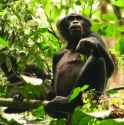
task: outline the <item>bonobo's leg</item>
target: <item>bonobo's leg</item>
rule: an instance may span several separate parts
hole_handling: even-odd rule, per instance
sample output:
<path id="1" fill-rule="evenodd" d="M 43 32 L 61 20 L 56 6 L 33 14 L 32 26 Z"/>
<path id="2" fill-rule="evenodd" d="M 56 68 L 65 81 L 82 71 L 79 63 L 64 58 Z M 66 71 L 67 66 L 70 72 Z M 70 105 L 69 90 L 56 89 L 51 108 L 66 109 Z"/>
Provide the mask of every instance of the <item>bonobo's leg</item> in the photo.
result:
<path id="1" fill-rule="evenodd" d="M 71 90 L 76 87 L 86 85 L 84 84 L 89 84 L 91 88 L 95 88 L 99 95 L 103 92 L 106 82 L 106 70 L 104 58 L 100 57 L 99 58 L 92 56 L 90 56 L 82 68 L 80 72 L 79 78 L 78 78 L 76 83 L 72 86 L 71 86 L 70 90 Z M 74 108 L 78 105 L 82 103 L 80 102 L 81 98 L 80 93 L 79 96 L 71 102 L 69 102 L 68 97 L 56 96 L 53 100 L 45 102 L 45 109 L 47 113 L 53 117 L 62 118 L 62 117 L 66 117 L 68 111 L 69 113 L 73 112 Z"/>

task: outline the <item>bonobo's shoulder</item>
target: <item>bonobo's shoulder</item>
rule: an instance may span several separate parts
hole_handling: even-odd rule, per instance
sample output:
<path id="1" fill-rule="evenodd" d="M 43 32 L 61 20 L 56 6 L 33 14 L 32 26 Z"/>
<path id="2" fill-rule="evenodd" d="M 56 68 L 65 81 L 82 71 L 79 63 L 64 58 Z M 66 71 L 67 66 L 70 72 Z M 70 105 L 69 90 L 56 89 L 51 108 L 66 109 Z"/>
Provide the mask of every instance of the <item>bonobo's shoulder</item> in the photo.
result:
<path id="1" fill-rule="evenodd" d="M 95 32 L 91 32 L 88 36 L 89 37 L 94 37 L 98 40 L 99 40 L 102 45 L 102 46 L 106 48 L 106 44 L 105 43 L 99 34 Z"/>
<path id="2" fill-rule="evenodd" d="M 54 54 L 53 56 L 53 60 L 58 60 L 69 50 L 65 49 L 60 51 L 59 52 Z"/>
<path id="3" fill-rule="evenodd" d="M 93 36 L 91 37 L 95 37 L 100 40 L 103 41 L 101 37 L 98 33 L 94 32 L 91 32 L 88 36 L 88 37 Z"/>
<path id="4" fill-rule="evenodd" d="M 66 53 L 67 52 L 69 51 L 66 49 L 64 49 L 54 54 L 53 57 L 60 56 Z"/>

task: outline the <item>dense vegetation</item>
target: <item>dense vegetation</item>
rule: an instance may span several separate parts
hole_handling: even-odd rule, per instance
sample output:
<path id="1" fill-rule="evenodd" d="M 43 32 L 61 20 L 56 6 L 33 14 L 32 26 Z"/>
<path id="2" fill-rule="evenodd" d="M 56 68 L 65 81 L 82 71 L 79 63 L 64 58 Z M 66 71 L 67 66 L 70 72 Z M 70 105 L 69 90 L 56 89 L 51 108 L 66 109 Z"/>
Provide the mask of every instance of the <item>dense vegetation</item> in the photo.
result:
<path id="1" fill-rule="evenodd" d="M 11 70 L 12 66 L 10 59 L 11 55 L 17 58 L 18 69 L 20 73 L 23 71 L 25 65 L 34 63 L 38 65 L 42 69 L 48 72 L 51 72 L 51 60 L 53 55 L 64 46 L 60 39 L 58 33 L 56 29 L 56 23 L 58 19 L 67 14 L 73 12 L 77 12 L 86 16 L 91 20 L 92 24 L 92 30 L 99 33 L 103 38 L 105 40 L 110 52 L 116 57 L 116 63 L 118 64 L 118 68 L 115 74 L 118 75 L 118 71 L 119 73 L 119 80 L 116 80 L 116 85 L 111 81 L 109 86 L 118 86 L 121 84 L 123 87 L 123 76 L 120 72 L 123 72 L 123 67 L 124 43 L 124 7 L 124 0 L 62 0 L 1 0 L 0 3 L 0 64 L 4 63 L 8 68 L 8 70 Z M 98 120 L 87 115 L 81 111 L 87 112 L 90 108 L 90 111 L 97 111 L 96 102 L 91 108 L 90 93 L 84 99 L 85 104 L 81 109 L 77 108 L 73 115 L 73 125 L 105 125 L 109 124 L 113 125 L 117 124 L 124 124 L 124 123 L 120 123 L 111 119 L 107 120 Z M 33 120 L 36 122 L 33 124 L 37 124 L 37 121 L 44 124 L 57 125 L 64 125 L 66 121 L 62 119 L 58 120 L 49 117 L 45 115 L 44 111 L 42 106 L 32 111 L 30 114 L 26 114 L 26 116 L 29 121 Z M 9 84 L 2 70 L 0 70 L 0 97 L 9 98 L 12 88 L 17 89 L 14 85 Z M 34 99 L 41 94 L 40 86 L 34 86 L 27 84 L 23 85 L 19 89 L 25 98 Z M 11 121 L 3 117 L 2 110 L 1 108 L 0 113 L 0 125 L 24 124 L 19 120 L 11 120 Z M 76 96 L 80 88 L 77 88 L 72 96 Z M 121 103 L 124 101 L 120 101 L 114 99 L 113 103 Z M 105 109 L 105 105 L 101 108 Z"/>

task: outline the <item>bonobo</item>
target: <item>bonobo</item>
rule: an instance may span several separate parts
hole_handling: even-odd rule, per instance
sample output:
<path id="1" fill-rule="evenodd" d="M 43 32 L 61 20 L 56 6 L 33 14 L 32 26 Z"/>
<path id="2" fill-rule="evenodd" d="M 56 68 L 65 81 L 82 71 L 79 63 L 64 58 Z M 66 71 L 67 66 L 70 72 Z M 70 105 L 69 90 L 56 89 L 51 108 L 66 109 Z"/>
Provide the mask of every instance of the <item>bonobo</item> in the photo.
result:
<path id="1" fill-rule="evenodd" d="M 69 15 L 60 20 L 57 25 L 58 30 L 60 34 L 67 43 L 67 45 L 64 50 L 59 53 L 56 54 L 53 58 L 53 87 L 55 91 L 55 97 L 51 100 L 45 102 L 45 109 L 47 113 L 53 117 L 61 118 L 62 117 L 66 117 L 67 113 L 71 113 L 74 109 L 81 101 L 81 97 L 79 97 L 75 98 L 71 103 L 68 99 L 69 94 L 71 93 L 72 89 L 76 87 L 80 87 L 86 84 L 89 84 L 90 88 L 92 88 L 96 90 L 97 95 L 101 95 L 105 88 L 108 79 L 112 74 L 114 70 L 114 65 L 113 61 L 111 57 L 107 51 L 107 49 L 104 43 L 100 37 L 95 33 L 91 32 L 90 27 L 91 29 L 91 24 L 89 20 L 83 16 L 75 13 L 73 13 Z M 82 55 L 86 56 L 87 59 L 85 60 L 82 59 Z"/>
<path id="2" fill-rule="evenodd" d="M 8 58 L 10 62 L 8 62 L 12 65 L 11 66 L 10 65 L 11 69 L 7 67 L 6 62 L 3 62 L 0 66 L 0 67 L 3 71 L 4 72 L 6 77 L 7 77 L 7 80 L 11 83 L 16 83 L 16 84 L 20 82 L 21 80 L 19 76 L 19 74 L 17 64 L 16 58 L 13 56 L 12 56 L 8 57 Z"/>
<path id="3" fill-rule="evenodd" d="M 22 80 L 22 79 L 18 70 L 17 59 L 13 56 L 9 56 L 11 57 L 8 57 L 10 61 L 11 65 L 11 69 L 8 68 L 5 62 L 0 65 L 0 67 L 3 71 L 4 72 L 6 77 L 7 77 L 7 80 L 11 83 L 19 84 L 25 81 Z M 34 77 L 42 79 L 43 81 L 48 78 L 49 78 L 49 76 L 46 71 L 45 71 L 41 69 L 35 64 L 26 64 L 24 68 L 24 72 L 23 70 L 21 74 L 24 74 L 26 76 L 30 76 L 30 77 L 34 76 Z"/>
<path id="4" fill-rule="evenodd" d="M 0 66 L 0 67 L 4 73 L 8 81 L 12 84 L 14 85 L 10 87 L 14 87 L 11 89 L 13 90 L 9 92 L 9 96 L 13 98 L 13 101 L 17 103 L 21 103 L 22 102 L 24 98 L 23 96 L 24 96 L 22 92 L 20 92 L 20 85 L 25 85 L 22 83 L 26 82 L 28 82 L 23 79 L 22 79 L 21 75 L 27 76 L 32 78 L 33 77 L 40 79 L 44 81 L 45 79 L 49 79 L 49 74 L 43 70 L 39 68 L 36 64 L 29 64 L 25 65 L 24 70 L 21 74 L 18 70 L 17 59 L 13 56 L 11 55 L 6 58 L 8 58 L 10 62 L 9 63 L 11 64 L 10 68 L 8 68 L 5 61 L 6 61 L 6 60 L 1 63 Z M 7 107 L 4 111 L 4 112 L 9 113 L 19 113 L 30 110 L 27 108 L 29 107 L 21 107 L 23 108 L 16 106 L 9 106 L 11 107 Z M 36 97 L 36 98 L 40 99 L 38 98 L 44 98 L 42 97 Z"/>

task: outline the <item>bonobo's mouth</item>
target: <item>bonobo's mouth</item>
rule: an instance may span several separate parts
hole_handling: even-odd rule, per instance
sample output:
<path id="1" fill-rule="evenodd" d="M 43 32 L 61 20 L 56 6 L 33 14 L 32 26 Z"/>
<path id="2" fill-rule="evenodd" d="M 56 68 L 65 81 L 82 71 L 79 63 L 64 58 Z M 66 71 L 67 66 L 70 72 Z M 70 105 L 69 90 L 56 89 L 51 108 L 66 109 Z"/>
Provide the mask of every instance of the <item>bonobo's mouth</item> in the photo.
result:
<path id="1" fill-rule="evenodd" d="M 70 29 L 72 31 L 81 31 L 81 27 L 79 26 L 71 26 Z"/>

